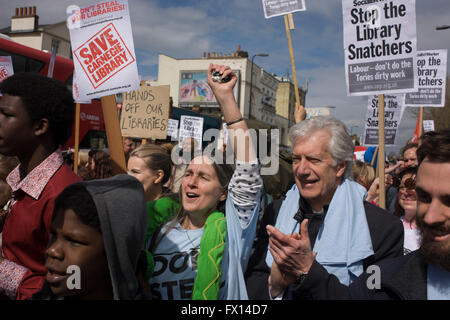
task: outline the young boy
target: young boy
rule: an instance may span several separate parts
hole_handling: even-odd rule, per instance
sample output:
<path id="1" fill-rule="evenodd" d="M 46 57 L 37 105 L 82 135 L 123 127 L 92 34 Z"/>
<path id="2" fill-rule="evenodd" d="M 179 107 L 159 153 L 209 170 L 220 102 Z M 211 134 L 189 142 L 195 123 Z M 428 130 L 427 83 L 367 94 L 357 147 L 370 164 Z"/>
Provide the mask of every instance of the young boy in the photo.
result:
<path id="1" fill-rule="evenodd" d="M 6 179 L 12 190 L 12 202 L 3 229 L 2 253 L 0 257 L 0 299 L 4 294 L 11 299 L 28 299 L 41 288 L 45 278 L 45 250 L 48 242 L 49 228 L 56 196 L 68 185 L 81 180 L 64 164 L 60 149 L 71 135 L 75 110 L 72 94 L 63 83 L 35 73 L 18 73 L 0 83 L 0 91 L 3 95 L 0 101 L 0 154 L 8 156 L 17 156 L 19 164 Z"/>
<path id="2" fill-rule="evenodd" d="M 144 191 L 139 181 L 129 175 L 118 175 L 112 178 L 87 181 L 73 184 L 65 189 L 56 199 L 54 212 L 50 229 L 50 239 L 48 248 L 46 252 L 46 265 L 47 271 L 46 280 L 41 291 L 33 296 L 33 300 L 46 299 L 79 299 L 86 300 L 121 299 L 132 300 L 142 298 L 142 291 L 136 275 L 138 260 L 144 240 L 147 226 L 147 216 Z"/>

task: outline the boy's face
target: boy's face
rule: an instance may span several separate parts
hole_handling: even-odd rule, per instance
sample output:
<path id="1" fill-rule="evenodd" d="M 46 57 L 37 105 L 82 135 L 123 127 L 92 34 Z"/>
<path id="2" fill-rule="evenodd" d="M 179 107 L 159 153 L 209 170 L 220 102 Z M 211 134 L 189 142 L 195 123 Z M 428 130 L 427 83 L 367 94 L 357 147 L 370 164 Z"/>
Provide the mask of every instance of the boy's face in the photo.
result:
<path id="1" fill-rule="evenodd" d="M 31 140 L 33 136 L 33 124 L 29 116 L 27 108 L 20 97 L 4 94 L 0 101 L 0 153 L 9 156 L 21 155 L 23 152 L 23 148 L 29 148 Z"/>
<path id="2" fill-rule="evenodd" d="M 61 209 L 55 212 L 56 216 L 51 224 L 49 245 L 46 254 L 46 266 L 47 272 L 46 279 L 49 284 L 52 291 L 56 296 L 61 297 L 76 295 L 81 298 L 90 299 L 100 299 L 108 295 L 107 291 L 111 290 L 110 294 L 112 297 L 111 281 L 109 276 L 109 272 L 107 260 L 105 252 L 102 234 L 94 227 L 87 225 L 80 221 L 73 210 L 69 209 Z M 79 278 L 80 289 L 73 288 L 76 283 L 76 272 L 67 273 L 68 267 L 73 265 L 78 266 L 80 271 Z"/>

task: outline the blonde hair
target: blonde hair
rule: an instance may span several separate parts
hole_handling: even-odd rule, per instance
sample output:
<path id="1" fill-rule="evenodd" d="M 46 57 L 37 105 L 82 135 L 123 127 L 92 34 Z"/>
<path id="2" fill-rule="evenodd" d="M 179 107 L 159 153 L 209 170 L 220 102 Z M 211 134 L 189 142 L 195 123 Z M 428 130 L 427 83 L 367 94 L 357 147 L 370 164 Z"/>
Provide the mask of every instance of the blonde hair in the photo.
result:
<path id="1" fill-rule="evenodd" d="M 167 147 L 163 147 L 153 144 L 142 144 L 131 152 L 130 157 L 137 157 L 142 159 L 145 163 L 148 168 L 155 171 L 160 170 L 164 171 L 164 176 L 161 182 L 162 186 L 170 179 L 172 172 L 172 168 L 173 164 Z"/>
<path id="2" fill-rule="evenodd" d="M 357 182 L 363 186 L 368 190 L 370 187 L 372 183 L 375 178 L 375 171 L 371 165 L 365 162 L 362 162 L 357 160 L 353 164 L 351 172 L 351 177 L 352 175 L 353 180 Z"/>

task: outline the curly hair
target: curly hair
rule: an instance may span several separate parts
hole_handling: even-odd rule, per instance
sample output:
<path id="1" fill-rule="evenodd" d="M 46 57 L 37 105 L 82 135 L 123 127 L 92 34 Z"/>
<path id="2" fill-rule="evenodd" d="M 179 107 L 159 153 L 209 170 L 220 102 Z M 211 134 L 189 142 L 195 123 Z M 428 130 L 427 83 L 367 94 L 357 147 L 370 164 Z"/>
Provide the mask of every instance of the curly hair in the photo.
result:
<path id="1" fill-rule="evenodd" d="M 408 174 L 412 176 L 413 180 L 417 179 L 416 178 L 418 168 L 417 166 L 414 166 L 410 167 L 406 167 L 401 170 L 398 176 L 399 181 L 401 181 L 404 176 Z M 399 202 L 400 194 L 398 194 L 397 197 L 394 210 L 394 215 L 398 217 L 402 217 L 405 213 L 405 210 L 401 207 Z"/>
<path id="2" fill-rule="evenodd" d="M 100 150 L 93 149 L 89 151 L 88 155 L 95 164 L 93 171 L 89 167 L 86 173 L 80 174 L 83 180 L 88 181 L 86 180 L 101 179 L 108 178 L 114 175 L 112 167 L 112 160 L 110 156 L 107 152 Z"/>
<path id="3" fill-rule="evenodd" d="M 55 200 L 55 205 L 53 213 L 52 220 L 55 219 L 59 210 L 66 210 L 70 209 L 74 211 L 77 217 L 86 225 L 92 226 L 101 232 L 101 227 L 96 206 L 92 197 L 85 187 L 85 186 L 80 183 L 75 183 L 67 187 L 59 194 Z"/>
<path id="4" fill-rule="evenodd" d="M 63 83 L 58 80 L 49 78 L 39 73 L 17 73 L 0 83 L 0 93 L 20 97 L 27 109 L 30 118 L 33 122 L 44 118 L 49 120 L 49 129 L 56 147 L 64 145 L 72 134 L 73 124 L 74 120 L 75 106 L 71 92 Z"/>

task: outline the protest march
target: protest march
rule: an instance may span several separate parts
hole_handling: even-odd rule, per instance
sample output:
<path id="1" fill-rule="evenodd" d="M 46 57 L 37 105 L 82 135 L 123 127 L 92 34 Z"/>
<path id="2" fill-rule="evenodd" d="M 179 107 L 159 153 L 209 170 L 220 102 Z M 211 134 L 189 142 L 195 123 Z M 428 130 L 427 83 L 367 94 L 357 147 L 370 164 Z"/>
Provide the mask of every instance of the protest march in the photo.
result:
<path id="1" fill-rule="evenodd" d="M 170 317 L 227 318 L 236 315 L 271 319 L 298 309 L 290 300 L 450 300 L 450 105 L 447 56 L 450 45 L 450 3 L 445 0 L 316 1 L 302 0 L 266 0 L 243 2 L 105 0 L 82 2 L 45 0 L 27 7 L 5 4 L 0 15 L 0 151 L 0 301 L 79 300 L 177 300 L 176 304 L 151 304 Z M 194 300 L 213 300 L 209 305 Z"/>

